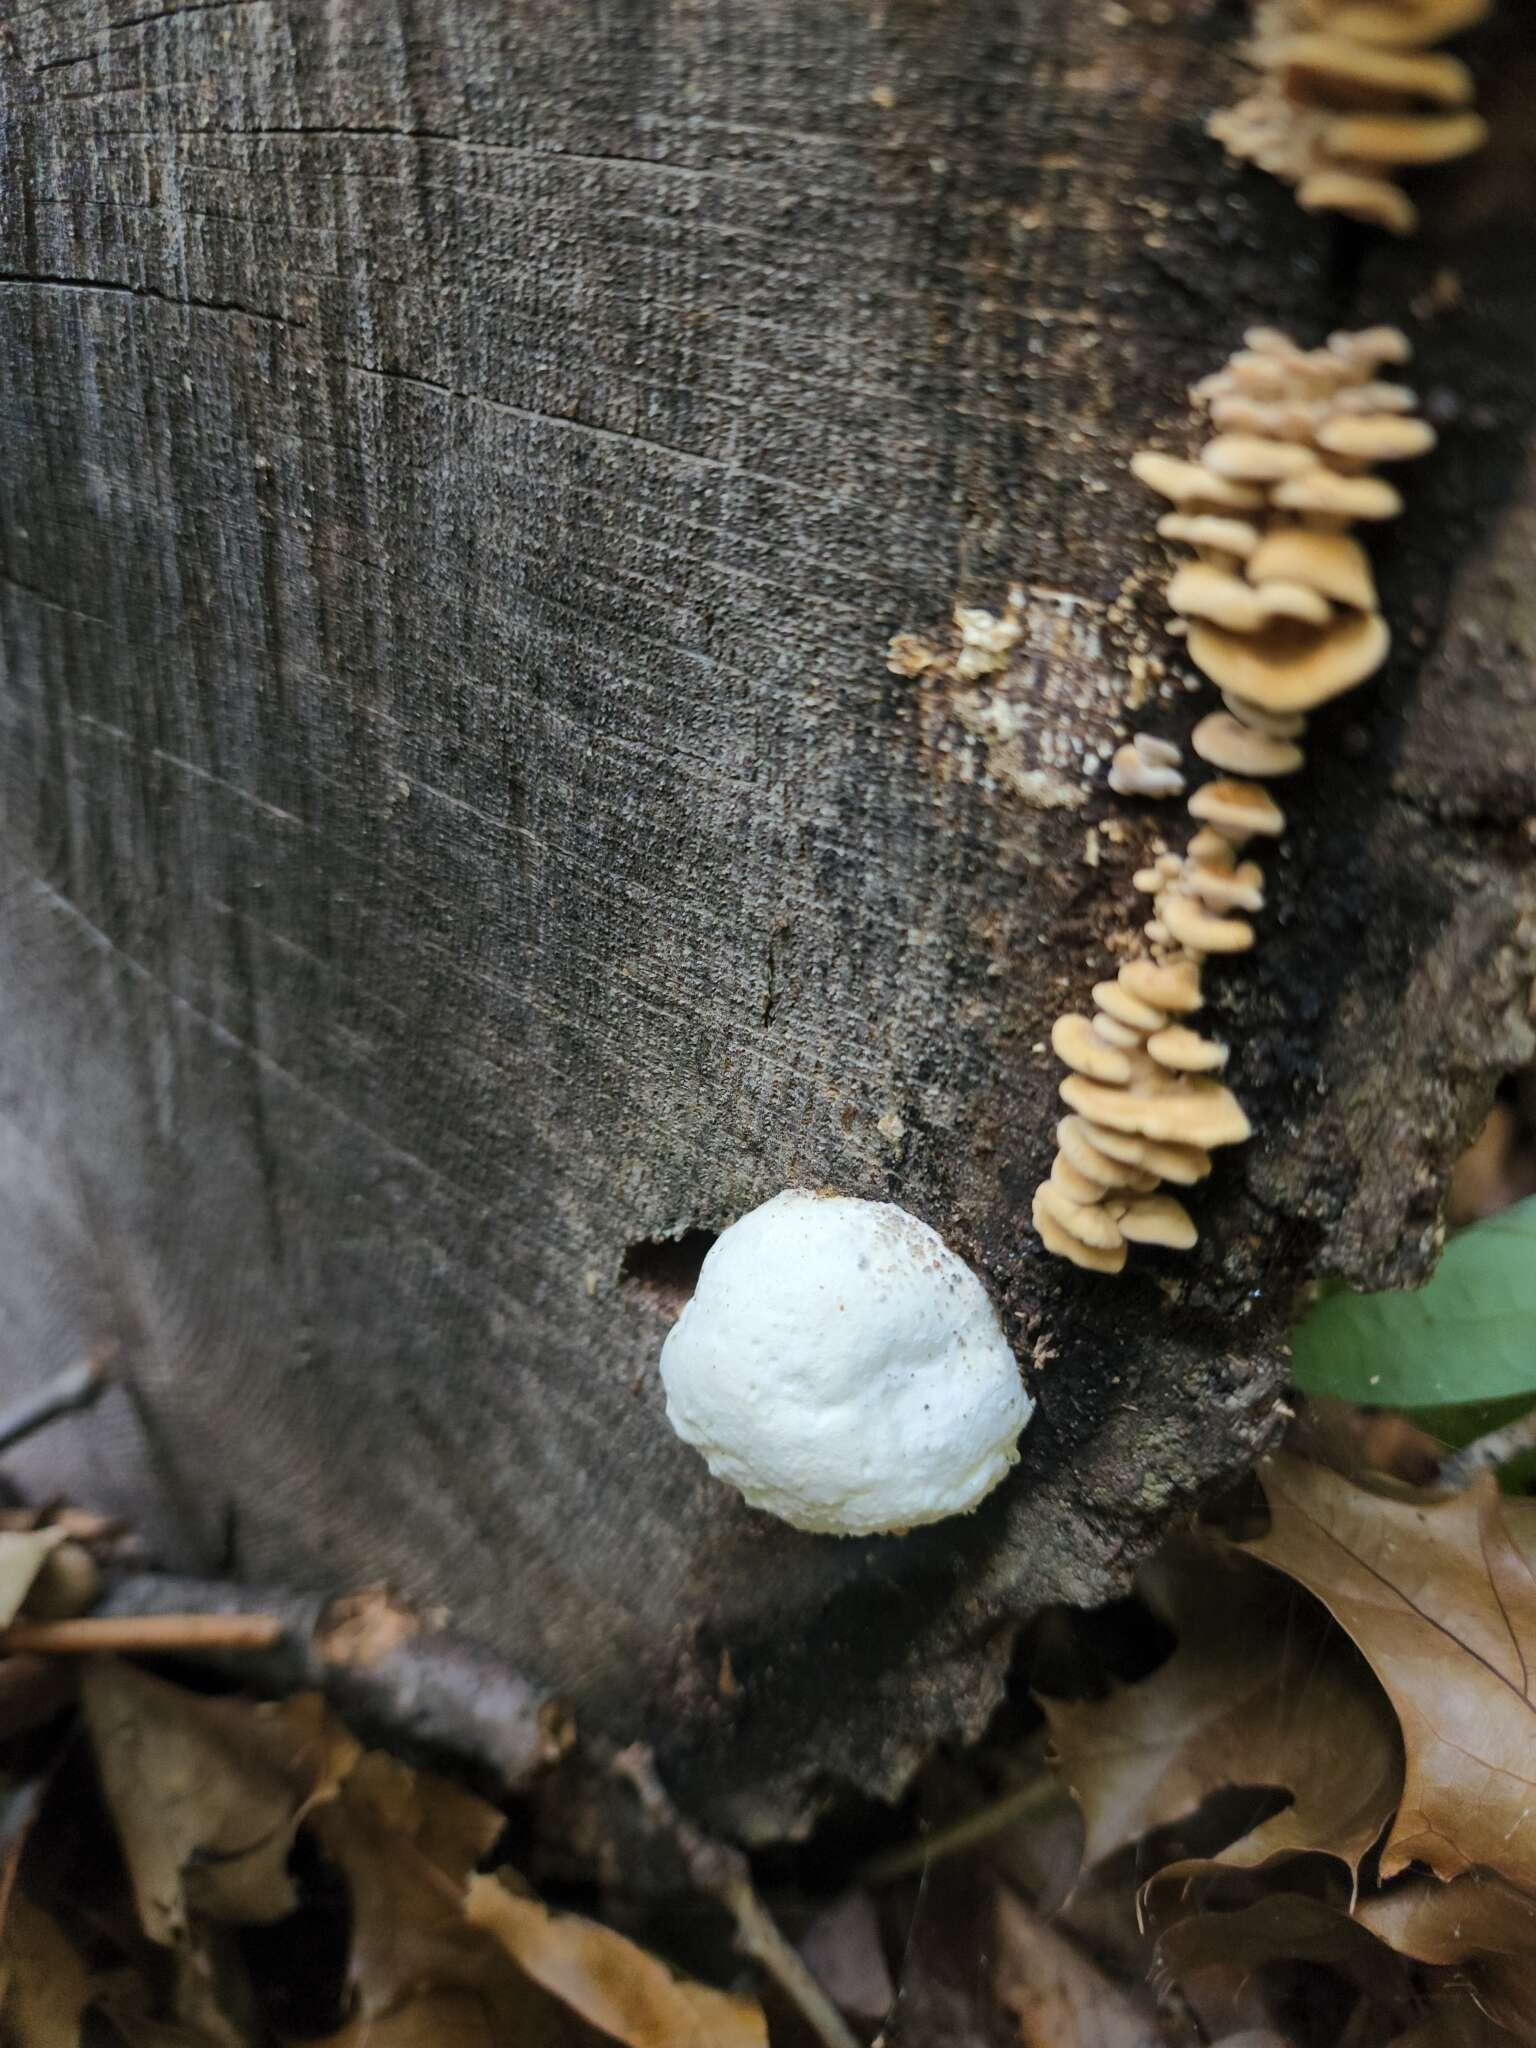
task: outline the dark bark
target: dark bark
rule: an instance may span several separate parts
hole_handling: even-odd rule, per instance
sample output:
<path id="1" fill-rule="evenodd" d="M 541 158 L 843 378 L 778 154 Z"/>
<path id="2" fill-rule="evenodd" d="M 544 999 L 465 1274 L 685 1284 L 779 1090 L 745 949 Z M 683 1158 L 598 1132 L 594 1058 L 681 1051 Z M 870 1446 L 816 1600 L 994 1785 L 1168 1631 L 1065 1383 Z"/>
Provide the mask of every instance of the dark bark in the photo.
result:
<path id="1" fill-rule="evenodd" d="M 653 0 L 245 0 L 179 8 L 58 0 L 0 22 L 8 190 L 0 220 L 4 915 L 0 938 L 0 1298 L 7 1393 L 114 1342 L 123 1389 L 15 1461 L 22 1474 L 134 1512 L 169 1565 L 333 1588 L 387 1576 L 619 1737 L 650 1737 L 679 1796 L 746 1832 L 783 1829 L 835 1778 L 887 1792 L 934 1738 L 977 1727 L 997 1693 L 1011 1622 L 1043 1602 L 1107 1597 L 1171 1511 L 1250 1457 L 1272 1429 L 1293 1291 L 1316 1270 L 1408 1281 L 1427 1266 L 1444 1168 L 1526 1031 L 1536 770 L 1526 588 L 1498 568 L 1521 519 L 1532 411 L 1528 17 L 1517 7 L 1473 42 L 1499 135 L 1485 159 L 1425 182 L 1426 236 L 1403 250 L 1300 216 L 1279 186 L 1225 168 L 1199 122 L 1233 92 L 1240 13 L 1229 5 Z M 1258 954 L 1220 977 L 1221 1015 L 1259 1138 L 1200 1193 L 1201 1248 L 1109 1284 L 1047 1261 L 1026 1225 L 1057 1111 L 1043 1036 L 1127 916 L 1134 843 L 1083 864 L 1084 829 L 1116 807 L 1076 772 L 1021 775 L 1108 745 L 1123 714 L 1126 648 L 1104 615 L 1128 576 L 1159 646 L 1153 513 L 1123 475 L 1138 442 L 1185 432 L 1185 388 L 1260 318 L 1305 335 L 1382 317 L 1408 320 L 1447 437 L 1378 558 L 1400 652 L 1376 686 L 1321 718 Z M 800 1536 L 745 1511 L 666 1430 L 653 1366 L 665 1322 L 632 1247 L 723 1222 L 793 1183 L 894 1198 L 929 1219 L 991 1282 L 1041 1398 L 1020 1471 L 976 1516 L 898 1540 L 846 1544 Z M 945 691 L 888 674 L 885 641 L 1025 581 L 1034 662 L 1006 749 Z M 1195 710 L 1182 693 L 1145 720 L 1181 734 Z"/>

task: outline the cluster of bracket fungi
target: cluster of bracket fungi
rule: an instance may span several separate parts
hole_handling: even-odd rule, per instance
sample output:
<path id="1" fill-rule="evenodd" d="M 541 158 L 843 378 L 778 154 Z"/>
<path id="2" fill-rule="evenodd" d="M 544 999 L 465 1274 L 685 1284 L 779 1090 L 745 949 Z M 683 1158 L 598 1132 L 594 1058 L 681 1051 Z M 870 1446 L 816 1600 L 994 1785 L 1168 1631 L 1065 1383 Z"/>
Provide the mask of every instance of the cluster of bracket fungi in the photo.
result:
<path id="1" fill-rule="evenodd" d="M 1487 125 L 1473 109 L 1474 81 L 1465 63 L 1433 47 L 1486 17 L 1493 0 L 1259 0 L 1249 57 L 1259 75 L 1253 93 L 1210 118 L 1207 129 L 1233 157 L 1249 161 L 1296 187 L 1297 203 L 1307 210 L 1339 212 L 1402 236 L 1417 227 L 1417 209 L 1394 175 L 1403 170 L 1445 162 L 1479 149 L 1487 137 Z"/>
<path id="2" fill-rule="evenodd" d="M 1058 1017 L 1051 1047 L 1071 1071 L 1060 1091 L 1070 1113 L 1057 1127 L 1058 1156 L 1034 1200 L 1034 1222 L 1047 1249 L 1093 1271 L 1121 1271 L 1129 1242 L 1189 1249 L 1198 1234 L 1186 1209 L 1162 1184 L 1191 1185 L 1211 1171 L 1210 1149 L 1246 1140 L 1251 1128 L 1240 1103 L 1219 1080 L 1229 1049 L 1185 1021 L 1202 1007 L 1204 960 L 1250 950 L 1264 897 L 1264 871 L 1241 854 L 1250 840 L 1278 838 L 1286 818 L 1264 783 L 1299 771 L 1306 713 L 1365 682 L 1385 661 L 1389 642 L 1368 557 L 1349 527 L 1397 515 L 1402 499 L 1374 466 L 1425 454 L 1436 439 L 1408 388 L 1385 375 L 1409 357 L 1407 338 L 1394 327 L 1333 335 L 1325 347 L 1305 351 L 1276 329 L 1251 329 L 1242 348 L 1191 393 L 1217 429 L 1193 461 L 1149 450 L 1132 457 L 1133 474 L 1171 504 L 1157 532 L 1191 550 L 1166 589 L 1192 664 L 1219 687 L 1225 708 L 1201 718 L 1190 739 L 1194 753 L 1219 773 L 1187 799 L 1197 828 L 1183 853 L 1163 852 L 1133 880 L 1151 902 L 1143 952 L 1093 989 L 1095 1014 Z M 1109 780 L 1118 793 L 1168 797 L 1184 791 L 1177 748 L 1143 733 L 1116 753 Z"/>

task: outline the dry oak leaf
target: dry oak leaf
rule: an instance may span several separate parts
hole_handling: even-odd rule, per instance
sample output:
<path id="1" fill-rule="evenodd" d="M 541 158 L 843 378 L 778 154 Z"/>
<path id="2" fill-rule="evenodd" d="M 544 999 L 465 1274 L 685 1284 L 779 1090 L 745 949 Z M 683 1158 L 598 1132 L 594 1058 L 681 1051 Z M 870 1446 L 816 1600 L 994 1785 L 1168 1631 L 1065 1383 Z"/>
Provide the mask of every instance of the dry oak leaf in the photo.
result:
<path id="1" fill-rule="evenodd" d="M 1186 1819 L 1212 1794 L 1233 1787 L 1280 1787 L 1291 1802 L 1220 1853 L 1218 1865 L 1254 1869 L 1278 1857 L 1303 1853 L 1331 1854 L 1353 1874 L 1384 1828 L 1402 1791 L 1401 1749 L 1391 1710 L 1365 1664 L 1316 1606 L 1224 1544 L 1191 1535 L 1171 1543 L 1137 1587 L 1178 1636 L 1174 1653 L 1150 1676 L 1097 1701 L 1042 1700 L 1061 1773 L 1082 1808 L 1085 1826 L 1084 1862 L 1089 1867 L 1151 1831 Z M 1204 1865 L 1172 1865 L 1183 1876 Z"/>
<path id="2" fill-rule="evenodd" d="M 498 1811 L 446 1781 L 416 1771 L 382 1752 L 369 1752 L 353 1768 L 336 1800 L 314 1815 L 310 1828 L 329 1859 L 344 1873 L 351 1894 L 353 1931 L 349 1970 L 361 2019 L 376 2018 L 417 1997 L 424 1989 L 481 1991 L 486 1944 L 464 1921 L 464 1887 L 475 1866 L 489 1850 L 504 1824 Z"/>
<path id="3" fill-rule="evenodd" d="M 1243 1548 L 1307 1587 L 1322 1601 L 1369 1661 L 1397 1712 L 1406 1753 L 1403 1797 L 1380 1863 L 1384 1880 L 1418 1860 L 1446 1880 L 1480 1865 L 1536 1890 L 1536 1505 L 1501 1499 L 1491 1474 L 1462 1494 L 1444 1499 L 1394 1498 L 1356 1486 L 1328 1469 L 1282 1454 L 1259 1473 L 1273 1518 L 1269 1534 Z"/>
<path id="4" fill-rule="evenodd" d="M 78 2048 L 85 2011 L 93 1991 L 83 1962 L 71 1943 L 48 1915 L 20 1895 L 12 1899 L 0 1948 L 0 2037 L 23 2048 Z"/>
<path id="5" fill-rule="evenodd" d="M 113 1659 L 90 1663 L 81 1682 L 82 1708 L 104 1791 L 128 1866 L 141 1925 L 153 1940 L 171 1946 L 187 1929 L 189 1910 L 232 1923 L 276 1921 L 292 1910 L 297 1900 L 285 1868 L 296 1830 L 311 1808 L 332 1796 L 359 1750 L 315 1696 L 300 1696 L 276 1706 L 200 1696 Z"/>
<path id="6" fill-rule="evenodd" d="M 0 1531 L 0 1627 L 8 1627 L 16 1618 L 35 1580 L 50 1555 L 63 1539 L 63 1530 L 53 1527 L 28 1531 Z"/>
<path id="7" fill-rule="evenodd" d="M 1078 1948 L 1002 1886 L 996 1902 L 993 1983 L 998 2002 L 1018 2020 L 1021 2040 L 1031 2048 L 1152 2048 L 1162 2038 L 1155 2013 L 1140 2007 Z"/>
<path id="8" fill-rule="evenodd" d="M 1510 2048 L 1510 2036 L 1481 2010 L 1471 1992 L 1462 1988 L 1453 1988 L 1436 1995 L 1426 2016 L 1405 2032 L 1393 2037 L 1389 2048 Z"/>
<path id="9" fill-rule="evenodd" d="M 1350 1980 L 1388 2014 L 1400 2014 L 1400 2026 L 1413 2016 L 1417 1993 L 1412 1966 L 1343 1910 L 1298 1892 L 1276 1891 L 1239 1910 L 1200 1912 L 1174 1922 L 1160 1936 L 1155 1949 L 1158 1977 L 1182 1984 L 1190 1976 L 1206 1969 L 1236 1966 L 1250 1970 L 1274 1963 L 1308 1962 L 1325 1965 Z M 1393 2034 L 1384 2028 L 1379 2038 L 1389 2040 Z"/>
<path id="10" fill-rule="evenodd" d="M 1536 1901 L 1496 1878 L 1473 1873 L 1448 1883 L 1412 1878 L 1365 1901 L 1357 1910 L 1357 1919 L 1398 1952 L 1437 1967 L 1454 1968 L 1481 2009 L 1520 2043 L 1536 2043 Z"/>
<path id="11" fill-rule="evenodd" d="M 586 2021 L 631 2048 L 767 2048 L 766 2020 L 757 2002 L 677 1978 L 662 1961 L 611 1929 L 573 1914 L 555 1914 L 535 1899 L 515 1895 L 493 1877 L 478 1876 L 470 1881 L 467 1910 L 470 1922 L 492 1934 L 524 1971 Z"/>
<path id="12" fill-rule="evenodd" d="M 498 1811 L 452 1784 L 374 1751 L 353 1768 L 337 1799 L 314 1814 L 310 1830 L 328 1858 L 344 1874 L 351 1897 L 353 1930 L 348 1972 L 356 2009 L 351 2023 L 319 2048 L 546 2048 L 587 2048 L 597 2037 L 514 1963 L 500 1944 L 466 1917 L 466 1884 L 503 1829 Z"/>

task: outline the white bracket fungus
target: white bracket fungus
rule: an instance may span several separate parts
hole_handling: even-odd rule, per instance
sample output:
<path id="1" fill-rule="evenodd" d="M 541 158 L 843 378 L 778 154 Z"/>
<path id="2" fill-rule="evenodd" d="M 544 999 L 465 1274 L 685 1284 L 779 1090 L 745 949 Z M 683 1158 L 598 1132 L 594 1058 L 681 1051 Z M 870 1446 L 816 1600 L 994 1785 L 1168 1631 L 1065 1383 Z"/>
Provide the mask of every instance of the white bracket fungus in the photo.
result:
<path id="1" fill-rule="evenodd" d="M 1250 950 L 1257 933 L 1239 913 L 1264 908 L 1263 870 L 1237 856 L 1248 840 L 1279 838 L 1287 821 L 1261 781 L 1293 775 L 1303 766 L 1304 714 L 1364 682 L 1385 660 L 1390 643 L 1366 552 L 1344 529 L 1352 520 L 1391 517 L 1402 505 L 1396 490 L 1368 472 L 1371 464 L 1415 458 L 1434 446 L 1434 431 L 1414 414 L 1414 392 L 1379 373 L 1408 359 L 1407 338 L 1388 327 L 1331 336 L 1326 347 L 1305 351 L 1275 329 L 1250 329 L 1243 348 L 1192 393 L 1217 430 L 1195 460 L 1143 450 L 1130 463 L 1138 479 L 1178 509 L 1159 520 L 1158 534 L 1193 548 L 1165 592 L 1185 629 L 1189 658 L 1220 689 L 1225 709 L 1202 717 L 1191 738 L 1193 754 L 1222 773 L 1190 794 L 1186 808 L 1200 825 L 1183 855 L 1161 851 L 1131 879 L 1152 906 L 1144 954 L 1092 988 L 1095 1016 L 1064 1014 L 1052 1028 L 1051 1047 L 1070 1072 L 1059 1090 L 1072 1114 L 1057 1127 L 1058 1158 L 1035 1197 L 1035 1225 L 1047 1249 L 1093 1271 L 1119 1272 L 1131 1242 L 1187 1249 L 1196 1227 L 1177 1200 L 1154 1192 L 1160 1180 L 1189 1185 L 1210 1170 L 1209 1148 L 1244 1141 L 1250 1126 L 1234 1095 L 1210 1077 L 1226 1066 L 1229 1048 L 1171 1020 L 1201 1008 L 1203 960 Z M 1122 795 L 1162 795 L 1179 754 L 1170 744 L 1142 734 L 1118 753 L 1110 784 Z"/>
<path id="2" fill-rule="evenodd" d="M 704 1260 L 697 1290 L 664 1343 L 660 1369 L 672 1428 L 703 1454 L 712 1474 L 737 1488 L 750 1504 L 803 1529 L 846 1536 L 898 1531 L 973 1509 L 1005 1475 L 1033 1406 L 990 1300 L 976 1274 L 923 1222 L 895 1205 L 788 1189 L 725 1230 Z"/>

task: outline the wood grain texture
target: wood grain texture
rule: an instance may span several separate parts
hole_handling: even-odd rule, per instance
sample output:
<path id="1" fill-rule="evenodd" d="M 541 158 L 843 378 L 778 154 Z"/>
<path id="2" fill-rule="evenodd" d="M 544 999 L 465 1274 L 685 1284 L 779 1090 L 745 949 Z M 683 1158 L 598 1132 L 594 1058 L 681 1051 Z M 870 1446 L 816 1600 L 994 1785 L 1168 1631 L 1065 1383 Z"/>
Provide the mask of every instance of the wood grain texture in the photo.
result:
<path id="1" fill-rule="evenodd" d="M 890 1792 L 929 1741 L 980 1725 L 1001 1683 L 1011 1622 L 1046 1601 L 1106 1598 L 1173 1507 L 1248 1459 L 1272 1427 L 1290 1294 L 1316 1268 L 1406 1279 L 1425 1269 L 1444 1169 L 1500 1065 L 1529 1042 L 1531 702 L 1504 689 L 1519 660 L 1495 644 L 1457 719 L 1464 747 L 1521 765 L 1490 810 L 1432 741 L 1419 676 L 1457 567 L 1496 547 L 1532 418 L 1530 266 L 1510 253 L 1530 168 L 1518 147 L 1434 184 L 1427 239 L 1401 252 L 1301 218 L 1278 186 L 1224 169 L 1199 120 L 1233 91 L 1240 14 L 1225 4 L 774 0 L 228 0 L 49 0 L 0 20 L 0 318 L 3 917 L 0 921 L 0 1369 L 20 1389 L 106 1338 L 122 1344 L 126 1387 L 16 1470 L 134 1511 L 172 1564 L 333 1588 L 385 1576 L 564 1693 L 590 1725 L 654 1738 L 684 1794 L 748 1835 L 791 1827 L 832 1780 Z M 1379 565 L 1401 652 L 1379 687 L 1324 717 L 1259 955 L 1222 978 L 1222 1018 L 1261 1138 L 1201 1192 L 1202 1248 L 1106 1285 L 1045 1260 L 1026 1223 L 1057 1111 L 1045 1029 L 1096 978 L 1153 817 L 1087 867 L 1085 828 L 1115 811 L 1085 768 L 1122 725 L 1126 647 L 1106 613 L 1128 577 L 1157 625 L 1153 514 L 1123 474 L 1132 447 L 1187 433 L 1184 391 L 1258 317 L 1321 333 L 1420 304 L 1420 375 L 1450 429 Z M 977 1516 L 900 1540 L 845 1544 L 798 1535 L 745 1511 L 666 1430 L 653 1366 L 665 1322 L 619 1274 L 627 1246 L 726 1220 L 795 1183 L 901 1200 L 988 1277 L 1041 1399 L 1020 1472 Z M 1008 727 L 883 665 L 892 632 L 940 626 L 957 596 L 996 601 L 1012 577 L 1027 584 L 1030 660 L 1007 685 Z M 1505 24 L 1473 51 L 1498 107 L 1530 62 L 1528 28 Z M 1179 734 L 1196 708 L 1178 688 L 1145 719 Z"/>

